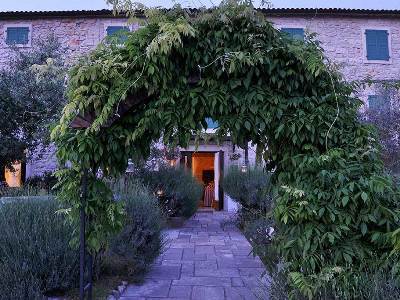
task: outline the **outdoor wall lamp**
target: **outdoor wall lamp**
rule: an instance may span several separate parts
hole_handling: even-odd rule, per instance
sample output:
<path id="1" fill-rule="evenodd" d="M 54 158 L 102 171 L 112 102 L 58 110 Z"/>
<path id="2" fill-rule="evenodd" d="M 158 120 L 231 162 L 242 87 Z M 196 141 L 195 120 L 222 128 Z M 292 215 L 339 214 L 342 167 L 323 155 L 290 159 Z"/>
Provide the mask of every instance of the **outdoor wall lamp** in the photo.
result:
<path id="1" fill-rule="evenodd" d="M 160 188 L 156 191 L 156 195 L 159 197 L 162 197 L 164 195 L 164 191 Z"/>
<path id="2" fill-rule="evenodd" d="M 134 166 L 134 162 L 133 164 L 132 159 L 128 159 L 128 165 L 126 171 L 127 174 L 133 173 L 135 171 Z"/>

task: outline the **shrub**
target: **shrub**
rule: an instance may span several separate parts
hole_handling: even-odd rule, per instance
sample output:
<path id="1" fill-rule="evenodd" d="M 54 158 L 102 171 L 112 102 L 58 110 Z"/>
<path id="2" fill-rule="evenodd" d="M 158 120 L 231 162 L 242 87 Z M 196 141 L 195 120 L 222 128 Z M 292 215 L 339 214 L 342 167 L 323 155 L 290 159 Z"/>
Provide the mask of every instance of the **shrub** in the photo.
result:
<path id="1" fill-rule="evenodd" d="M 27 178 L 25 185 L 43 190 L 48 192 L 49 193 L 54 185 L 57 183 L 57 179 L 52 172 L 46 172 L 45 173 L 39 176 L 35 176 Z"/>
<path id="2" fill-rule="evenodd" d="M 246 172 L 242 172 L 237 166 L 232 166 L 224 178 L 223 185 L 225 192 L 240 204 L 238 212 L 239 226 L 243 229 L 244 233 L 251 243 L 254 249 L 262 248 L 266 247 L 262 241 L 266 239 L 270 240 L 266 233 L 273 224 L 272 217 L 269 215 L 271 210 L 273 200 L 270 191 L 270 174 L 259 168 L 251 168 Z M 262 252 L 257 254 L 263 259 Z"/>
<path id="3" fill-rule="evenodd" d="M 111 240 L 110 248 L 105 259 L 105 264 L 106 272 L 121 272 L 137 276 L 143 273 L 154 260 L 161 254 L 163 247 L 163 238 L 162 231 L 164 223 L 164 218 L 155 197 L 149 193 L 142 183 L 136 180 L 128 179 L 114 185 L 114 191 L 125 204 L 126 218 L 124 226 L 121 232 Z"/>
<path id="4" fill-rule="evenodd" d="M 155 193 L 160 190 L 164 193 L 159 197 L 161 206 L 162 206 L 163 210 L 167 216 L 183 216 L 188 218 L 196 212 L 202 195 L 202 187 L 198 181 L 189 173 L 182 168 L 163 167 L 157 171 L 141 170 L 140 174 L 145 184 L 149 186 L 150 190 Z"/>
<path id="5" fill-rule="evenodd" d="M 62 216 L 55 213 L 58 207 L 55 199 L 29 200 L 10 201 L 0 205 L 0 287 L 2 299 L 43 299 L 45 294 L 68 289 L 76 285 L 79 277 L 79 252 L 69 247 L 69 243 L 73 229 L 65 223 Z"/>
<path id="6" fill-rule="evenodd" d="M 269 193 L 270 181 L 270 174 L 259 168 L 251 168 L 246 172 L 242 172 L 237 166 L 232 166 L 224 178 L 223 185 L 225 192 L 232 197 L 234 201 L 236 201 L 244 207 L 250 208 L 251 207 L 258 207 L 271 208 L 272 202 L 272 198 Z"/>
<path id="7" fill-rule="evenodd" d="M 13 197 L 28 196 L 26 197 L 35 196 L 41 196 L 48 195 L 50 194 L 50 190 L 41 188 L 36 186 L 32 186 L 28 184 L 23 185 L 25 186 L 19 187 L 5 187 L 7 186 L 0 187 L 0 197 Z"/>

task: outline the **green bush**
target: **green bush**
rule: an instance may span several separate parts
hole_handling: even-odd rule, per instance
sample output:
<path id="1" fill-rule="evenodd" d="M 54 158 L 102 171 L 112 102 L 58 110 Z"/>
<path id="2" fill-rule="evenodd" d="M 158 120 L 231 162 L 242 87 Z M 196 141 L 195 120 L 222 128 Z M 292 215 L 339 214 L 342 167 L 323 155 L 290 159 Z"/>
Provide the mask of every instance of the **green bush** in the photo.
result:
<path id="1" fill-rule="evenodd" d="M 106 272 L 121 272 L 136 276 L 142 274 L 155 259 L 161 254 L 164 244 L 162 230 L 164 226 L 164 217 L 158 205 L 157 199 L 152 195 L 148 191 L 143 184 L 136 180 L 129 178 L 116 183 L 113 187 L 116 197 L 125 203 L 126 218 L 124 226 L 121 232 L 111 240 L 110 248 L 104 259 L 105 263 Z"/>
<path id="2" fill-rule="evenodd" d="M 150 190 L 155 193 L 160 190 L 164 193 L 162 195 L 159 199 L 164 212 L 168 216 L 183 216 L 188 218 L 196 212 L 202 195 L 202 186 L 193 176 L 182 168 L 163 167 L 156 171 L 143 170 L 139 172 L 145 184 L 149 186 Z"/>
<path id="3" fill-rule="evenodd" d="M 0 197 L 11 197 L 28 196 L 26 197 L 35 196 L 40 196 L 47 195 L 51 194 L 49 189 L 44 189 L 37 186 L 34 186 L 27 184 L 21 187 L 0 187 Z"/>
<path id="4" fill-rule="evenodd" d="M 76 285 L 79 277 L 79 252 L 69 247 L 69 243 L 73 229 L 66 224 L 63 217 L 55 212 L 59 207 L 54 199 L 31 200 L 30 199 L 10 201 L 0 204 L 0 283 L 1 299 L 43 299 L 45 294 L 66 290 Z"/>
<path id="5" fill-rule="evenodd" d="M 224 177 L 223 186 L 225 191 L 232 199 L 240 204 L 237 214 L 240 226 L 251 243 L 254 249 L 264 249 L 266 245 L 269 245 L 271 238 L 265 234 L 269 227 L 273 226 L 272 216 L 270 214 L 273 203 L 273 198 L 270 191 L 270 174 L 259 168 L 251 168 L 246 172 L 242 172 L 238 167 L 232 166 Z M 262 250 L 258 255 L 263 259 Z"/>
<path id="6" fill-rule="evenodd" d="M 53 173 L 51 172 L 46 172 L 39 176 L 35 176 L 27 178 L 25 184 L 23 185 L 27 185 L 33 188 L 33 187 L 47 192 L 50 193 L 53 186 L 57 183 L 57 179 Z"/>
<path id="7" fill-rule="evenodd" d="M 395 300 L 400 299 L 400 287 L 398 279 L 388 268 L 377 269 L 370 267 L 361 271 L 349 270 L 344 270 L 339 267 L 333 268 L 327 268 L 321 273 L 320 284 L 314 287 L 316 291 L 312 299 L 325 300 L 338 299 L 349 300 L 358 299 L 362 300 L 366 299 L 371 300 Z M 258 293 L 260 299 L 267 298 L 273 300 L 283 300 L 290 299 L 307 300 L 305 296 L 301 295 L 299 291 L 291 291 L 287 279 L 287 274 L 283 267 L 281 269 L 269 274 L 267 281 L 260 283 L 260 287 Z"/>
<path id="8" fill-rule="evenodd" d="M 251 168 L 246 172 L 242 172 L 238 167 L 232 166 L 224 178 L 223 185 L 225 192 L 241 205 L 243 207 L 255 207 L 271 208 L 272 202 L 272 198 L 269 193 L 270 183 L 270 174 L 267 172 L 260 168 Z"/>

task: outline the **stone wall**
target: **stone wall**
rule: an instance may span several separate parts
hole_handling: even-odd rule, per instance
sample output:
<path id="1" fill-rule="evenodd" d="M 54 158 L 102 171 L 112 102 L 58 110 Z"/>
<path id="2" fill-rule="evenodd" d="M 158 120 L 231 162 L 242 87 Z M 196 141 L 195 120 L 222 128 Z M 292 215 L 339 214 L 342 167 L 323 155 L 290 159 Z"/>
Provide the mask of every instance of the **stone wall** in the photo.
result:
<path id="1" fill-rule="evenodd" d="M 305 28 L 306 32 L 315 33 L 323 48 L 327 57 L 341 65 L 341 70 L 347 80 L 358 80 L 363 79 L 369 76 L 374 79 L 378 80 L 399 78 L 400 74 L 400 18 L 384 18 L 380 19 L 376 18 L 338 17 L 316 17 L 270 17 L 269 19 L 278 27 L 300 27 Z M 391 44 L 391 62 L 371 63 L 366 60 L 364 29 L 384 29 L 389 31 L 389 37 Z"/>
<path id="2" fill-rule="evenodd" d="M 90 18 L 86 17 L 82 18 L 60 18 L 33 19 L 15 20 L 0 20 L 0 66 L 6 66 L 12 53 L 11 48 L 5 43 L 6 35 L 6 26 L 17 25 L 26 25 L 31 26 L 31 46 L 34 47 L 37 41 L 53 33 L 66 49 L 66 56 L 69 62 L 71 63 L 82 54 L 86 53 L 97 46 L 102 39 L 106 36 L 105 31 L 108 26 L 113 24 L 118 25 L 122 24 L 126 25 L 126 18 Z M 138 27 L 136 25 L 131 25 L 132 30 Z M 21 47 L 27 50 L 32 47 Z"/>

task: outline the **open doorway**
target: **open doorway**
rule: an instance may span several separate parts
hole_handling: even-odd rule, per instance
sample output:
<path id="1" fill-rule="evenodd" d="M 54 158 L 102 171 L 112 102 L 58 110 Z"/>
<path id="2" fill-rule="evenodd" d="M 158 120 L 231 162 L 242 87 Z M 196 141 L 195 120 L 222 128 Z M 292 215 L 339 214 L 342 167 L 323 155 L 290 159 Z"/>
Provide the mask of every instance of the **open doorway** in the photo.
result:
<path id="1" fill-rule="evenodd" d="M 179 163 L 180 166 L 190 171 L 195 178 L 203 185 L 203 195 L 201 200 L 200 198 L 200 207 L 210 207 L 219 210 L 224 210 L 224 196 L 221 184 L 223 179 L 224 167 L 224 151 L 220 150 L 218 151 L 181 151 L 181 155 Z"/>
<path id="2" fill-rule="evenodd" d="M 200 202 L 200 207 L 213 207 L 215 200 L 215 174 L 214 163 L 215 157 L 214 153 L 206 152 L 199 153 L 192 153 L 192 173 L 195 178 L 203 185 L 203 194 L 202 198 Z"/>

